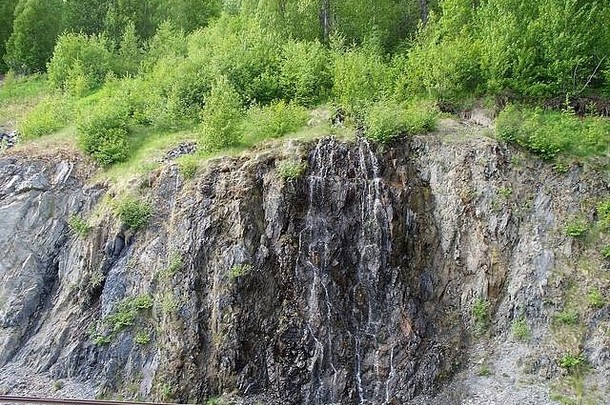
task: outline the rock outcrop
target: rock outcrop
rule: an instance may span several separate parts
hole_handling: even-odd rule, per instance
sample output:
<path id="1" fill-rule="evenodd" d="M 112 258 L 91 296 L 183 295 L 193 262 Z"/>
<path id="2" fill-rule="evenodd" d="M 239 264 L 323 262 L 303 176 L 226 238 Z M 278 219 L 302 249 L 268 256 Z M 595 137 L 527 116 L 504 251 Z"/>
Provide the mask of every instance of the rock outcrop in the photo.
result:
<path id="1" fill-rule="evenodd" d="M 190 180 L 183 179 L 176 165 L 167 163 L 131 189 L 153 210 L 147 226 L 134 232 L 113 215 L 113 191 L 93 181 L 92 169 L 77 156 L 25 156 L 17 150 L 0 159 L 0 366 L 3 370 L 26 369 L 46 380 L 80 383 L 85 394 L 197 402 L 225 394 L 228 401 L 251 403 L 322 404 L 488 403 L 482 393 L 489 389 L 500 403 L 552 403 L 547 388 L 563 374 L 557 360 L 565 353 L 580 349 L 592 367 L 590 381 L 602 381 L 598 398 L 604 398 L 610 373 L 608 335 L 598 331 L 610 324 L 608 305 L 579 314 L 583 333 L 573 342 L 556 343 L 570 335 L 553 321 L 571 296 L 566 283 L 582 282 L 575 264 L 598 248 L 596 241 L 578 242 L 563 233 L 566 220 L 579 213 L 594 222 L 594 205 L 610 191 L 607 175 L 578 166 L 562 174 L 491 139 L 476 135 L 464 136 L 449 130 L 441 134 L 411 138 L 383 151 L 363 141 L 344 142 L 328 138 L 309 143 L 292 142 L 239 157 L 212 160 Z M 585 288 L 608 288 L 603 259 L 591 256 Z M 529 342 L 516 342 L 510 328 L 517 320 L 525 320 L 531 336 Z M 0 371 L 0 391 L 17 392 L 20 386 Z M 279 167 L 308 165 L 301 177 L 283 175 Z M 497 375 L 477 376 L 482 364 Z M 483 308 L 484 314 L 472 315 L 476 304 Z"/>

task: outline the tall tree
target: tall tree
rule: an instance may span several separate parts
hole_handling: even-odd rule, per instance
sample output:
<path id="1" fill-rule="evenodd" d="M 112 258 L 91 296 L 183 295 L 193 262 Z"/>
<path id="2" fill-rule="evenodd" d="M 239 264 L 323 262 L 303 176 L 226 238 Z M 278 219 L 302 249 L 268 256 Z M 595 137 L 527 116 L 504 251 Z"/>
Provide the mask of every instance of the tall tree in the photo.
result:
<path id="1" fill-rule="evenodd" d="M 3 0 L 3 2 L 0 2 L 0 73 L 6 72 L 7 67 L 3 60 L 3 58 L 6 52 L 6 44 L 12 32 L 13 26 L 13 22 L 15 14 L 15 8 L 17 4 L 18 0 Z"/>
<path id="2" fill-rule="evenodd" d="M 12 33 L 6 45 L 6 52 L 4 59 L 7 66 L 18 73 L 25 74 L 44 71 L 53 53 L 55 42 L 59 34 L 63 30 L 62 23 L 63 0 L 19 0 L 15 10 L 15 16 Z"/>
<path id="3" fill-rule="evenodd" d="M 104 22 L 111 0 L 64 0 L 64 16 L 65 26 L 68 31 L 84 33 L 85 34 L 98 34 L 104 31 Z"/>
<path id="4" fill-rule="evenodd" d="M 159 10 L 158 14 L 160 19 L 170 19 L 176 27 L 184 30 L 190 32 L 200 27 L 206 26 L 209 20 L 219 15 L 222 7 L 221 0 L 161 0 L 158 5 Z"/>
<path id="5" fill-rule="evenodd" d="M 105 23 L 105 31 L 109 38 L 114 41 L 117 47 L 121 40 L 126 26 L 131 22 L 135 25 L 136 32 L 141 40 L 147 40 L 153 36 L 161 19 L 158 13 L 159 7 L 158 8 L 159 0 L 110 0 L 104 23 Z"/>

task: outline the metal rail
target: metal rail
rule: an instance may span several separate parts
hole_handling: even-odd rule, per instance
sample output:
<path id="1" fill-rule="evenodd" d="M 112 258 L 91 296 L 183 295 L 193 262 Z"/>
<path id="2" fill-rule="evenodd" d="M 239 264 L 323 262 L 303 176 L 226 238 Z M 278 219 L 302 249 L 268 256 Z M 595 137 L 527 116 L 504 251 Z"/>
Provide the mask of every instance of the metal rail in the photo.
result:
<path id="1" fill-rule="evenodd" d="M 0 395 L 0 404 L 4 404 L 8 403 L 15 404 L 34 404 L 57 405 L 55 404 L 64 405 L 175 405 L 177 404 L 163 403 L 142 402 L 124 401 L 98 400 L 88 399 L 51 398 L 43 398 L 20 396 Z"/>

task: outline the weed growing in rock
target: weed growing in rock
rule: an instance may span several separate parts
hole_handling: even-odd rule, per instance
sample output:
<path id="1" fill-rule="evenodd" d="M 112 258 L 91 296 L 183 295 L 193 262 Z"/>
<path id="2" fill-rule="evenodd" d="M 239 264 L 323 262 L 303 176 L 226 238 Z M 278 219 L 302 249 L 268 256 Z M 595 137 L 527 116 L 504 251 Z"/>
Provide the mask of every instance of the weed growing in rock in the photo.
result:
<path id="1" fill-rule="evenodd" d="M 127 198 L 115 205 L 115 213 L 122 223 L 132 230 L 136 231 L 146 225 L 152 213 L 150 205 L 144 202 L 131 198 Z"/>
<path id="2" fill-rule="evenodd" d="M 144 331 L 138 331 L 135 336 L 134 339 L 135 343 L 141 345 L 146 345 L 150 343 L 151 339 L 150 335 L 148 332 Z"/>
<path id="3" fill-rule="evenodd" d="M 230 271 L 230 276 L 231 278 L 235 278 L 244 276 L 248 274 L 253 270 L 253 266 L 249 264 L 237 264 L 232 267 Z"/>
<path id="4" fill-rule="evenodd" d="M 284 162 L 279 165 L 278 170 L 280 177 L 284 179 L 289 181 L 294 180 L 300 177 L 305 173 L 306 167 L 305 163 L 295 162 Z"/>
<path id="5" fill-rule="evenodd" d="M 600 225 L 604 228 L 610 228 L 610 196 L 597 205 L 597 213 L 599 220 Z"/>
<path id="6" fill-rule="evenodd" d="M 578 321 L 578 315 L 575 311 L 567 309 L 564 309 L 564 310 L 560 312 L 555 316 L 555 320 L 560 323 L 564 325 L 575 325 Z"/>
<path id="7" fill-rule="evenodd" d="M 610 245 L 606 245 L 608 246 L 603 247 L 601 251 L 601 255 L 606 259 L 610 259 Z"/>
<path id="8" fill-rule="evenodd" d="M 80 236 L 86 236 L 92 227 L 81 217 L 76 215 L 72 215 L 69 219 L 68 223 L 71 230 L 75 233 Z"/>
<path id="9" fill-rule="evenodd" d="M 604 307 L 605 305 L 605 300 L 602 294 L 601 294 L 599 290 L 595 289 L 588 291 L 587 298 L 589 306 L 596 309 L 600 309 Z"/>
<path id="10" fill-rule="evenodd" d="M 177 162 L 178 168 L 180 173 L 185 179 L 189 180 L 194 177 L 199 166 L 199 161 L 197 156 L 191 155 L 186 155 L 178 158 L 176 162 Z"/>
<path id="11" fill-rule="evenodd" d="M 473 305 L 472 309 L 472 313 L 474 320 L 475 329 L 475 333 L 479 335 L 483 333 L 488 328 L 490 319 L 489 318 L 489 304 L 486 300 L 482 298 L 478 298 Z"/>
<path id="12" fill-rule="evenodd" d="M 588 226 L 586 222 L 580 219 L 574 219 L 567 224 L 565 228 L 565 233 L 567 236 L 577 238 L 585 235 L 588 230 Z"/>
<path id="13" fill-rule="evenodd" d="M 513 192 L 512 188 L 508 187 L 502 187 L 498 189 L 498 195 L 507 200 L 510 198 Z"/>
<path id="14" fill-rule="evenodd" d="M 563 356 L 559 359 L 558 363 L 560 367 L 565 369 L 572 374 L 581 372 L 585 371 L 588 365 L 587 361 L 582 353 L 577 355 L 571 354 L 567 354 Z"/>
<path id="15" fill-rule="evenodd" d="M 512 324 L 511 329 L 513 336 L 519 341 L 526 341 L 530 339 L 531 333 L 525 317 L 521 316 L 514 320 Z"/>
<path id="16" fill-rule="evenodd" d="M 159 273 L 159 277 L 164 280 L 170 279 L 172 277 L 178 272 L 183 269 L 183 263 L 182 259 L 179 254 L 174 252 L 170 257 L 169 263 L 166 268 L 162 269 Z"/>

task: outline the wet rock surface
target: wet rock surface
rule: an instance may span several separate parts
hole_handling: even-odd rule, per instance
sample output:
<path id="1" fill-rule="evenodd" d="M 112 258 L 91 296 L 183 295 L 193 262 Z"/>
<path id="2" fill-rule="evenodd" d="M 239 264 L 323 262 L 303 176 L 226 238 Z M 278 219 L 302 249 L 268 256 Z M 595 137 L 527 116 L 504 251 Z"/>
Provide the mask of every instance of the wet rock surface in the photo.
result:
<path id="1" fill-rule="evenodd" d="M 241 157 L 215 159 L 192 180 L 185 181 L 174 164 L 164 165 L 151 179 L 140 198 L 154 202 L 151 222 L 135 234 L 118 222 L 102 198 L 107 188 L 92 184 L 82 162 L 17 156 L 0 157 L 0 247 L 5 253 L 0 260 L 0 388 L 14 367 L 33 370 L 31 375 L 83 385 L 73 391 L 128 397 L 199 403 L 224 394 L 225 403 L 310 404 L 449 404 L 526 403 L 551 404 L 549 385 L 560 372 L 556 359 L 562 354 L 549 337 L 553 316 L 562 306 L 549 303 L 564 296 L 557 277 L 584 250 L 563 234 L 564 219 L 579 211 L 583 201 L 608 195 L 608 179 L 577 167 L 562 175 L 540 162 L 516 164 L 519 153 L 483 136 L 458 137 L 450 133 L 412 138 L 383 151 L 363 141 L 343 142 L 328 138 L 310 143 L 293 143 Z M 609 377 L 607 336 L 593 330 L 582 339 L 600 380 Z M 477 334 L 472 306 L 483 297 L 488 304 L 488 323 L 484 335 Z M 305 175 L 293 180 L 282 178 L 277 169 L 285 161 L 308 163 Z M 532 333 L 529 342 L 514 342 L 510 325 L 526 316 Z M 74 215 L 87 220 L 90 230 L 78 233 L 67 224 Z M 597 324 L 608 324 L 608 312 L 595 313 Z"/>

